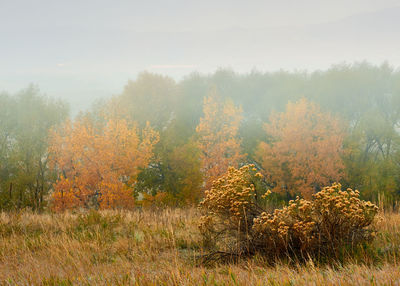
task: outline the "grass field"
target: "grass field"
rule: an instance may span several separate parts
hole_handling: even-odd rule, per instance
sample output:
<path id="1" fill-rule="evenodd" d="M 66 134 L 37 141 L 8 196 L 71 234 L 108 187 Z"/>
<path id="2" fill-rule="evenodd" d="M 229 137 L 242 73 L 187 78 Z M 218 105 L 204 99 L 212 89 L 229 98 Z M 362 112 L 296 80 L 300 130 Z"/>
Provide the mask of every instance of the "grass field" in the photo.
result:
<path id="1" fill-rule="evenodd" d="M 378 224 L 379 233 L 370 249 L 357 255 L 341 265 L 317 266 L 310 262 L 306 264 L 289 266 L 283 262 L 271 266 L 259 256 L 236 264 L 207 267 L 197 266 L 196 257 L 206 251 L 202 249 L 202 240 L 197 228 L 198 213 L 197 209 L 167 209 L 158 211 L 147 210 L 141 211 L 95 211 L 79 214 L 36 214 L 25 212 L 0 214 L 0 284 L 11 285 L 133 285 L 400 285 L 400 214 L 381 214 Z"/>

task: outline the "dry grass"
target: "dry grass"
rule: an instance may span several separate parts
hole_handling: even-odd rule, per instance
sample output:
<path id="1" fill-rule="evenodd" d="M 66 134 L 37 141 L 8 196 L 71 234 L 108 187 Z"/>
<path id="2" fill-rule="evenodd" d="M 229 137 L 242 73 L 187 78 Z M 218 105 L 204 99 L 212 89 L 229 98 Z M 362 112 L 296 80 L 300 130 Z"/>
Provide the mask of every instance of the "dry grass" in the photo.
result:
<path id="1" fill-rule="evenodd" d="M 371 247 L 360 252 L 344 266 L 316 266 L 311 262 L 305 265 L 288 267 L 284 262 L 271 266 L 259 256 L 233 265 L 221 265 L 210 268 L 197 266 L 195 257 L 203 252 L 201 238 L 197 226 L 199 216 L 196 209 L 183 209 L 157 211 L 113 211 L 91 212 L 84 214 L 34 214 L 26 212 L 0 214 L 0 284 L 19 285 L 86 285 L 90 284 L 111 285 L 267 285 L 367 285 L 373 284 L 400 285 L 400 268 L 398 256 L 400 252 L 400 214 L 390 214 L 382 215 L 382 219 L 378 226 L 380 233 Z"/>

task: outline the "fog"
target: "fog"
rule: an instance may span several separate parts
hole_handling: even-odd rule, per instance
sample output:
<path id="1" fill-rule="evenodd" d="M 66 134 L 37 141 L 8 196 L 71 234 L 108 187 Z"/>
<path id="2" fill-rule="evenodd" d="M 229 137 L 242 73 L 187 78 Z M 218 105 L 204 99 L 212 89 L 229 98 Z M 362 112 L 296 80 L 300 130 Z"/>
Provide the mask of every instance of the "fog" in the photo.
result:
<path id="1" fill-rule="evenodd" d="M 193 72 L 211 73 L 220 68 L 229 68 L 237 72 L 246 73 L 251 71 L 302 70 L 311 71 L 328 68 L 333 64 L 366 60 L 374 65 L 387 61 L 396 68 L 400 65 L 400 39 L 397 34 L 400 24 L 400 1 L 286 1 L 177 1 L 53 1 L 49 0 L 17 1 L 0 0 L 0 91 L 16 92 L 31 83 L 40 87 L 41 91 L 49 95 L 62 98 L 71 104 L 73 112 L 87 108 L 95 99 L 121 93 L 128 80 L 136 78 L 139 72 L 146 71 L 163 74 L 179 79 Z"/>

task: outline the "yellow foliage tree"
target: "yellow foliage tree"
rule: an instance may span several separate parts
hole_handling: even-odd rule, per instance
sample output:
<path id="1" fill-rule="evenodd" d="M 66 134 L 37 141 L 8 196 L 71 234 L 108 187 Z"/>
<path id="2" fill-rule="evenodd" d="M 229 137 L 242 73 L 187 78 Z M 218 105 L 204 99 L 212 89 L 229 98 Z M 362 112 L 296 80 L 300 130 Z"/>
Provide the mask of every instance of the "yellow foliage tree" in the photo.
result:
<path id="1" fill-rule="evenodd" d="M 306 100 L 302 99 L 296 103 L 289 102 L 285 113 L 273 113 L 270 118 L 270 122 L 265 125 L 265 130 L 272 140 L 269 144 L 264 142 L 260 143 L 257 156 L 261 162 L 267 179 L 271 182 L 275 184 L 274 190 L 278 192 L 301 193 L 304 197 L 309 198 L 317 190 L 322 187 L 340 179 L 342 175 L 344 166 L 341 157 L 344 134 L 343 129 L 339 120 L 330 114 L 322 112 L 317 105 Z"/>
<path id="2" fill-rule="evenodd" d="M 241 153 L 240 142 L 237 138 L 237 134 L 242 116 L 242 109 L 237 107 L 230 101 L 223 103 L 219 102 L 214 94 L 204 98 L 204 104 L 203 111 L 204 115 L 201 119 L 196 131 L 199 137 L 199 147 L 201 151 L 202 166 L 205 182 L 205 189 L 209 189 L 213 181 L 226 172 L 229 166 L 237 167 L 239 162 L 245 156 Z"/>
<path id="3" fill-rule="evenodd" d="M 153 148 L 159 139 L 158 135 L 148 124 L 139 135 L 138 129 L 134 126 L 130 126 L 125 120 L 109 120 L 103 128 L 95 127 L 94 122 L 87 117 L 82 117 L 74 122 L 67 121 L 62 128 L 52 133 L 50 149 L 52 167 L 61 173 L 54 187 L 53 198 L 53 206 L 55 210 L 63 210 L 69 208 L 97 206 L 101 208 L 132 207 L 134 203 L 133 187 L 140 168 L 147 166 L 153 154 Z"/>

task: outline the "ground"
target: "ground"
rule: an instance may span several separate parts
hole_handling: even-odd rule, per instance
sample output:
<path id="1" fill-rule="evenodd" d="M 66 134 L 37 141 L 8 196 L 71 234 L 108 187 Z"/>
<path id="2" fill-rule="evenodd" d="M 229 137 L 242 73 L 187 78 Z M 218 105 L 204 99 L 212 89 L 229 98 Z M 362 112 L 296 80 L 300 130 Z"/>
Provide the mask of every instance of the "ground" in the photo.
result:
<path id="1" fill-rule="evenodd" d="M 236 264 L 225 264 L 206 267 L 198 265 L 196 257 L 207 251 L 202 248 L 202 239 L 197 228 L 199 213 L 194 209 L 139 210 L 131 211 L 93 211 L 84 213 L 36 214 L 28 212 L 0 213 L 0 284 L 19 285 L 160 285 L 400 285 L 400 261 L 397 257 L 400 253 L 400 214 L 380 214 L 378 225 L 379 232 L 372 246 L 372 257 L 355 257 L 344 264 L 317 266 L 311 262 L 301 265 L 290 265 L 280 262 L 272 266 L 261 257 L 244 260 Z"/>

